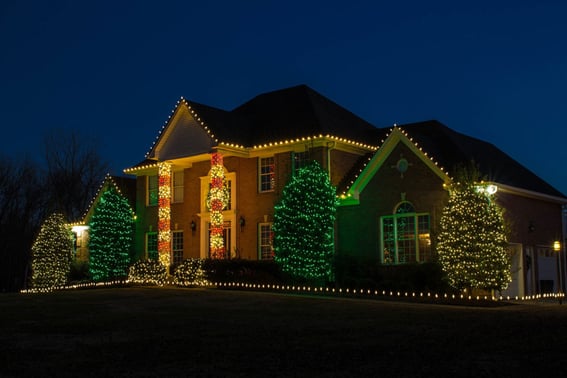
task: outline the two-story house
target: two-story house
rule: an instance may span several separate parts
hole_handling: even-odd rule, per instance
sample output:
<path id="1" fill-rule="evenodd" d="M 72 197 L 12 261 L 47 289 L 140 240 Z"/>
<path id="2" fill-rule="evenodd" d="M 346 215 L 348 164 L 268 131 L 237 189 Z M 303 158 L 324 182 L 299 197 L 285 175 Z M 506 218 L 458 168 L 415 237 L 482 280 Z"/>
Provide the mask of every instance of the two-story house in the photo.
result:
<path id="1" fill-rule="evenodd" d="M 124 172 L 136 176 L 136 250 L 139 258 L 162 256 L 164 262 L 176 264 L 189 257 L 210 258 L 211 210 L 208 198 L 211 191 L 212 156 L 221 156 L 226 198 L 222 215 L 222 234 L 226 257 L 249 259 L 271 259 L 273 255 L 271 245 L 274 208 L 288 179 L 309 160 L 317 160 L 328 172 L 332 184 L 337 186 L 340 202 L 336 227 L 336 252 L 389 264 L 399 264 L 426 261 L 435 257 L 435 235 L 442 210 L 448 199 L 446 187 L 456 166 L 474 160 L 497 192 L 497 200 L 506 210 L 506 216 L 511 226 L 509 239 L 513 262 L 514 281 L 510 292 L 520 295 L 535 293 L 556 285 L 556 276 L 551 277 L 557 264 L 553 252 L 553 241 L 562 240 L 562 208 L 567 202 L 566 197 L 493 145 L 454 131 L 436 121 L 430 121 L 387 128 L 377 128 L 307 86 L 301 85 L 259 95 L 231 111 L 219 109 L 183 99 L 179 100 L 143 161 Z"/>

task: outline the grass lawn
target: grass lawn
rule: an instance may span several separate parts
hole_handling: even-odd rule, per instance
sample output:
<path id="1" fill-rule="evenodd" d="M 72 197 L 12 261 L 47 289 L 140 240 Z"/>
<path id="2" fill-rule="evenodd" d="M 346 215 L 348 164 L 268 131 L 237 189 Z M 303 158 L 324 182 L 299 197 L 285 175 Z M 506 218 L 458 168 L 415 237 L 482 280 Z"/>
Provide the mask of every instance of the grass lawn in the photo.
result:
<path id="1" fill-rule="evenodd" d="M 554 302 L 491 307 L 453 306 L 377 300 L 300 296 L 253 292 L 145 287 L 65 291 L 46 294 L 0 294 L 0 376 L 156 376 L 267 377 L 432 376 L 557 376 L 567 374 L 567 305 L 559 305 Z"/>

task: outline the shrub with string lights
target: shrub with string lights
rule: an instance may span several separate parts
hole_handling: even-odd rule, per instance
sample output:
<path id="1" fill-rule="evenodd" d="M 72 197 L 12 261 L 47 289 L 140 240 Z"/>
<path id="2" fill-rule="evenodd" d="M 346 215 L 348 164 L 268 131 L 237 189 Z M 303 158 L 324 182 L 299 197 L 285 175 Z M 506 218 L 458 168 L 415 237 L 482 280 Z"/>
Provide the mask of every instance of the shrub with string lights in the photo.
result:
<path id="1" fill-rule="evenodd" d="M 491 192 L 485 189 L 486 185 L 468 181 L 452 184 L 448 205 L 444 208 L 440 223 L 440 229 L 437 246 L 437 252 L 442 266 L 448 277 L 450 285 L 460 290 L 475 288 L 487 290 L 504 290 L 511 281 L 511 261 L 507 248 L 507 241 L 502 210 L 496 203 Z"/>
<path id="2" fill-rule="evenodd" d="M 102 194 L 95 208 L 89 225 L 90 229 L 89 238 L 89 270 L 94 281 L 102 281 L 126 276 L 128 267 L 130 263 L 130 253 L 133 241 L 133 214 L 127 201 L 118 191 L 114 185 L 110 185 Z"/>
<path id="3" fill-rule="evenodd" d="M 195 258 L 189 258 L 181 263 L 177 268 L 174 273 L 174 284 L 178 286 L 204 286 L 207 282 L 203 268 L 203 260 Z"/>
<path id="4" fill-rule="evenodd" d="M 49 216 L 42 225 L 38 235 L 32 247 L 32 286 L 37 289 L 48 290 L 65 285 L 67 282 L 72 256 L 72 250 L 73 246 L 71 230 L 67 225 L 62 214 L 55 213 Z"/>
<path id="5" fill-rule="evenodd" d="M 147 260 L 145 261 L 139 261 L 134 264 L 129 268 L 128 279 L 131 283 L 147 284 L 163 286 L 167 279 L 168 275 L 165 266 L 160 262 L 156 260 Z"/>
<path id="6" fill-rule="evenodd" d="M 273 228 L 274 236 L 274 259 L 284 272 L 290 274 L 293 279 L 321 283 L 330 280 L 332 275 L 332 259 L 334 251 L 334 245 L 333 234 L 337 203 L 336 190 L 331 184 L 327 173 L 317 162 L 313 162 L 297 172 L 285 186 L 281 199 L 275 208 Z"/>

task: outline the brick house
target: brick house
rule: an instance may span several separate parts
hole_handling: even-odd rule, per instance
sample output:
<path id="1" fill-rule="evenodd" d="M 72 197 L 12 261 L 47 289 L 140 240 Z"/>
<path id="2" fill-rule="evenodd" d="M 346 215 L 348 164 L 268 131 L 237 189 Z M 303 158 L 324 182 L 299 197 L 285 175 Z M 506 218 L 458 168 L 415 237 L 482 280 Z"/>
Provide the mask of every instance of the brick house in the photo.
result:
<path id="1" fill-rule="evenodd" d="M 436 228 L 449 195 L 443 185 L 450 181 L 451 172 L 457 164 L 475 160 L 492 185 L 498 188 L 498 198 L 511 222 L 510 244 L 514 259 L 514 283 L 510 290 L 519 295 L 535 293 L 554 285 L 552 248 L 554 240 L 562 240 L 562 210 L 567 201 L 566 197 L 491 144 L 460 134 L 434 120 L 382 129 L 377 128 L 308 87 L 303 85 L 258 95 L 230 112 L 183 99 L 179 101 L 143 161 L 124 172 L 136 176 L 136 251 L 139 259 L 166 252 L 174 265 L 189 257 L 210 258 L 209 243 L 211 217 L 207 202 L 211 181 L 211 154 L 216 153 L 222 155 L 226 188 L 230 198 L 223 212 L 223 237 L 228 257 L 250 259 L 271 259 L 271 225 L 275 206 L 288 179 L 307 161 L 316 160 L 328 171 L 332 184 L 337 187 L 340 200 L 336 230 L 336 251 L 340 253 L 392 264 L 426 261 L 433 258 Z M 411 223 L 412 230 L 398 230 L 400 218 Z"/>

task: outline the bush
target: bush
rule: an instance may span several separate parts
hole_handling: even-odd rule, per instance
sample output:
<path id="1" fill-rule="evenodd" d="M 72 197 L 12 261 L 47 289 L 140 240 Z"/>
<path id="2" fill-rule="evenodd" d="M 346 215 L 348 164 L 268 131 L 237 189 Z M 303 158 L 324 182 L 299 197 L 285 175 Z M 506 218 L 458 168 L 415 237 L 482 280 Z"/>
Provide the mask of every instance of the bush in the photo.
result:
<path id="1" fill-rule="evenodd" d="M 202 286 L 207 284 L 207 280 L 205 278 L 205 273 L 203 269 L 203 260 L 195 258 L 191 258 L 184 261 L 175 269 L 174 274 L 174 284 L 178 286 Z"/>
<path id="2" fill-rule="evenodd" d="M 128 278 L 130 282 L 136 283 L 147 284 L 151 284 L 163 286 L 165 284 L 167 277 L 166 267 L 156 260 L 146 260 L 144 261 L 139 261 L 137 262 L 129 268 L 129 273 Z"/>
<path id="3" fill-rule="evenodd" d="M 211 282 L 234 282 L 264 284 L 278 284 L 283 282 L 283 277 L 280 269 L 274 261 L 264 261 L 236 259 L 208 259 L 203 261 L 203 268 L 205 272 L 206 279 Z"/>
<path id="4" fill-rule="evenodd" d="M 435 262 L 431 262 L 399 265 L 386 265 L 380 264 L 376 261 L 358 259 L 340 255 L 335 258 L 336 278 L 336 283 L 338 287 L 365 289 L 372 289 L 421 292 L 429 291 L 442 292 L 451 292 L 452 290 L 448 284 L 445 276 L 439 263 Z"/>

